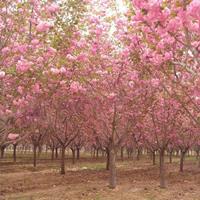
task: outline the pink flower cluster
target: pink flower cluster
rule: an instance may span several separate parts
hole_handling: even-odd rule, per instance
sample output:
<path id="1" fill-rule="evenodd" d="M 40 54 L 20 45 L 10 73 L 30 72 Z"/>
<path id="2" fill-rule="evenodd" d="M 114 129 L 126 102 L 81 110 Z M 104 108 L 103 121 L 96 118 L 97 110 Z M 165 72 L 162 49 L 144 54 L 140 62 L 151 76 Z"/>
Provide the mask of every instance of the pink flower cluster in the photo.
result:
<path id="1" fill-rule="evenodd" d="M 45 21 L 41 21 L 36 27 L 36 30 L 39 32 L 48 32 L 51 27 L 53 27 L 53 25 L 49 22 Z"/>
<path id="2" fill-rule="evenodd" d="M 0 78 L 3 78 L 5 76 L 5 72 L 0 70 Z"/>
<path id="3" fill-rule="evenodd" d="M 22 58 L 17 62 L 16 69 L 18 72 L 26 72 L 30 69 L 33 64 L 33 63 L 23 58 Z"/>
<path id="4" fill-rule="evenodd" d="M 61 69 L 55 68 L 51 68 L 50 70 L 52 74 L 65 74 L 66 73 L 66 69 L 63 67 L 59 68 Z"/>
<path id="5" fill-rule="evenodd" d="M 19 136 L 19 134 L 10 133 L 8 136 L 8 139 L 12 140 L 16 140 Z"/>
<path id="6" fill-rule="evenodd" d="M 71 92 L 76 93 L 83 89 L 83 88 L 80 84 L 79 82 L 75 81 L 73 81 L 70 86 L 70 88 Z"/>
<path id="7" fill-rule="evenodd" d="M 47 5 L 47 10 L 51 13 L 55 13 L 59 11 L 59 5 L 55 3 L 50 4 L 48 7 Z"/>

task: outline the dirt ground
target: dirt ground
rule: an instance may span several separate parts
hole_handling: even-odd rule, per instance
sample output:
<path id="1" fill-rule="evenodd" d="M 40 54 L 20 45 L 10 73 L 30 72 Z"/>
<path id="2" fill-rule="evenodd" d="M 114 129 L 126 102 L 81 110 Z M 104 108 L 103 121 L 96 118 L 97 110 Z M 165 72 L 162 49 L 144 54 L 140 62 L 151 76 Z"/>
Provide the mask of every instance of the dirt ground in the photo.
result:
<path id="1" fill-rule="evenodd" d="M 185 171 L 182 173 L 178 172 L 178 163 L 176 160 L 172 165 L 166 162 L 167 178 L 167 189 L 159 189 L 159 174 L 158 165 L 152 166 L 151 161 L 143 158 L 142 160 L 138 161 L 133 160 L 119 161 L 117 163 L 117 177 L 118 185 L 116 189 L 112 190 L 108 188 L 108 171 L 105 170 L 105 163 L 103 159 L 91 160 L 88 158 L 83 158 L 74 165 L 71 164 L 71 160 L 66 160 L 66 175 L 59 175 L 59 161 L 53 161 L 42 159 L 38 161 L 38 165 L 36 169 L 33 168 L 31 163 L 27 161 L 19 161 L 15 164 L 7 160 L 0 160 L 0 200 L 200 200 L 200 170 L 197 166 L 196 161 L 190 159 L 185 161 Z"/>

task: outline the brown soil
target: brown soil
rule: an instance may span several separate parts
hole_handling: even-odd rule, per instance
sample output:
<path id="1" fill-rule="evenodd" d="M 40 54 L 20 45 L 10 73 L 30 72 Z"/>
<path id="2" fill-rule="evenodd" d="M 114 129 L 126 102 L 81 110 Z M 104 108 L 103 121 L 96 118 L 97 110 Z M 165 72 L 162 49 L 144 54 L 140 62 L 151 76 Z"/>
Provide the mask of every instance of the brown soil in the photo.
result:
<path id="1" fill-rule="evenodd" d="M 107 187 L 108 172 L 102 168 L 104 165 L 103 161 L 99 160 L 89 160 L 84 159 L 72 166 L 67 160 L 66 166 L 67 168 L 66 175 L 59 175 L 59 168 L 55 167 L 59 165 L 58 161 L 53 163 L 49 161 L 39 161 L 39 164 L 35 171 L 31 165 L 32 164 L 21 163 L 15 164 L 3 162 L 0 162 L 0 200 L 200 200 L 200 171 L 194 161 L 187 161 L 185 164 L 185 171 L 182 173 L 178 172 L 178 163 L 166 164 L 167 170 L 167 189 L 159 189 L 159 173 L 158 166 L 152 166 L 150 161 L 145 160 L 139 161 L 130 161 L 118 162 L 118 185 L 116 189 L 112 190 Z"/>

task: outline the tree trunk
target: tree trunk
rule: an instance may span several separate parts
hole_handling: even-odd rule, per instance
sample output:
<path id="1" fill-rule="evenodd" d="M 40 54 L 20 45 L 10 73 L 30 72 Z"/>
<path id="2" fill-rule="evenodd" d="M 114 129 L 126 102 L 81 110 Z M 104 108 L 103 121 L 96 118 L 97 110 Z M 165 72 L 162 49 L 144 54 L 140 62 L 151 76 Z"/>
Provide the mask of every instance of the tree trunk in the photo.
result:
<path id="1" fill-rule="evenodd" d="M 200 152 L 199 150 L 196 150 L 196 157 L 197 161 L 200 155 L 199 151 Z"/>
<path id="2" fill-rule="evenodd" d="M 54 160 L 54 152 L 55 148 L 53 147 L 52 147 L 51 160 Z"/>
<path id="3" fill-rule="evenodd" d="M 61 169 L 60 174 L 65 174 L 65 149 L 64 145 L 61 149 Z"/>
<path id="4" fill-rule="evenodd" d="M 75 164 L 75 149 L 71 148 L 72 154 L 72 164 Z"/>
<path id="5" fill-rule="evenodd" d="M 112 189 L 116 188 L 116 161 L 115 163 L 116 159 L 116 154 L 114 149 L 113 147 L 110 151 L 109 156 L 110 156 L 109 163 L 110 161 L 109 167 L 109 171 L 110 175 L 109 180 L 109 187 Z"/>
<path id="6" fill-rule="evenodd" d="M 13 144 L 13 161 L 15 164 L 16 160 L 16 152 L 17 144 Z"/>
<path id="7" fill-rule="evenodd" d="M 4 158 L 5 148 L 3 145 L 1 148 L 1 158 Z"/>
<path id="8" fill-rule="evenodd" d="M 198 162 L 198 166 L 200 169 L 200 157 L 199 155 Z"/>
<path id="9" fill-rule="evenodd" d="M 55 151 L 55 158 L 58 159 L 58 148 L 56 146 Z"/>
<path id="10" fill-rule="evenodd" d="M 121 160 L 124 161 L 124 149 L 125 148 L 121 147 Z"/>
<path id="11" fill-rule="evenodd" d="M 107 158 L 106 165 L 106 170 L 109 170 L 110 166 L 110 160 L 109 162 L 110 158 L 110 153 L 108 148 L 106 148 L 106 154 Z"/>
<path id="12" fill-rule="evenodd" d="M 98 160 L 99 156 L 99 148 L 97 148 L 96 153 L 96 157 Z"/>
<path id="13" fill-rule="evenodd" d="M 127 148 L 126 151 L 128 160 L 129 158 L 129 152 Z"/>
<path id="14" fill-rule="evenodd" d="M 161 149 L 160 152 L 160 188 L 166 188 L 165 178 L 165 174 L 164 159 L 164 154 L 165 150 L 163 149 Z"/>
<path id="15" fill-rule="evenodd" d="M 33 147 L 33 155 L 34 153 L 33 158 L 33 166 L 36 167 L 36 163 L 37 151 L 37 145 L 34 144 Z"/>
<path id="16" fill-rule="evenodd" d="M 183 166 L 185 157 L 186 151 L 181 151 L 180 164 L 180 172 L 183 172 Z"/>
<path id="17" fill-rule="evenodd" d="M 152 157 L 153 165 L 156 165 L 156 158 L 155 151 L 152 152 Z"/>
<path id="18" fill-rule="evenodd" d="M 81 159 L 80 158 L 80 150 L 81 149 L 77 148 L 77 160 Z"/>
<path id="19" fill-rule="evenodd" d="M 141 151 L 138 147 L 137 152 L 136 160 L 139 161 L 140 159 L 140 155 Z"/>
<path id="20" fill-rule="evenodd" d="M 170 165 L 172 163 L 172 159 L 173 151 L 170 151 L 169 154 L 169 159 Z"/>

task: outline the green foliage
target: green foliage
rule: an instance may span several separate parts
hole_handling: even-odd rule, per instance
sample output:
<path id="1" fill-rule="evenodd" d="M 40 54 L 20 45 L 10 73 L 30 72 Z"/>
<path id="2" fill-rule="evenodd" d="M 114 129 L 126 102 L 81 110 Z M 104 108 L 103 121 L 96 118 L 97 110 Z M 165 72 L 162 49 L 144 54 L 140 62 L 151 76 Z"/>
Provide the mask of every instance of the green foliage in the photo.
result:
<path id="1" fill-rule="evenodd" d="M 53 47 L 58 48 L 56 49 L 61 49 L 69 46 L 71 37 L 72 37 L 73 33 L 79 25 L 80 20 L 82 19 L 86 10 L 86 7 L 83 1 L 79 0 L 67 0 L 62 2 L 60 6 L 60 11 L 58 15 L 57 16 L 55 23 L 55 27 L 54 31 L 50 37 L 51 42 Z"/>

